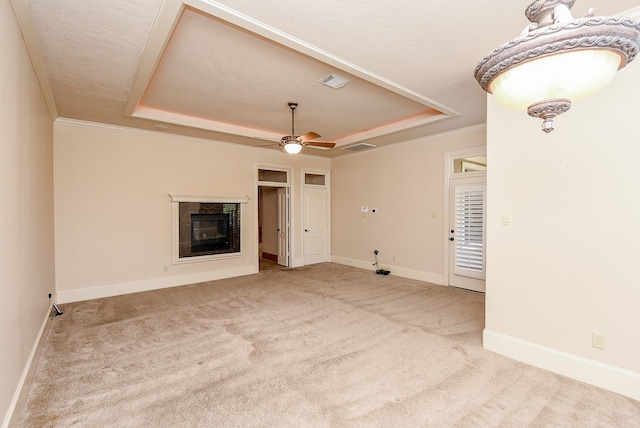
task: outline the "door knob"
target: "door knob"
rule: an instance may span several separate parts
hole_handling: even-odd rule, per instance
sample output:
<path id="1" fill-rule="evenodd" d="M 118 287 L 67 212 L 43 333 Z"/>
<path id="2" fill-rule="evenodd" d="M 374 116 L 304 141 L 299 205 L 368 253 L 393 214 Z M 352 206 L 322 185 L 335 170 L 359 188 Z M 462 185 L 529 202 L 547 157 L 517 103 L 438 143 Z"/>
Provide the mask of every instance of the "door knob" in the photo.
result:
<path id="1" fill-rule="evenodd" d="M 305 229 L 305 232 L 309 232 L 309 230 L 307 229 Z"/>
<path id="2" fill-rule="evenodd" d="M 454 241 L 454 237 L 450 237 L 449 239 L 450 241 Z"/>

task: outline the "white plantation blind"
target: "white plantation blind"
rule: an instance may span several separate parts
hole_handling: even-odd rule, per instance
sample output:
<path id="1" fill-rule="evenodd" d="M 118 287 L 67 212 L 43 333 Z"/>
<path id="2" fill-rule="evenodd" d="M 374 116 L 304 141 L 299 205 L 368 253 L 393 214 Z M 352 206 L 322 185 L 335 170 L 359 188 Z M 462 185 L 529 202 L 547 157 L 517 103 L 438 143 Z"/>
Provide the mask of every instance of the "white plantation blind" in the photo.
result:
<path id="1" fill-rule="evenodd" d="M 456 186 L 455 196 L 456 200 L 455 229 L 456 253 L 456 274 L 480 279 L 484 279 L 485 251 L 484 239 L 485 207 L 485 191 L 486 185 L 482 184 Z"/>

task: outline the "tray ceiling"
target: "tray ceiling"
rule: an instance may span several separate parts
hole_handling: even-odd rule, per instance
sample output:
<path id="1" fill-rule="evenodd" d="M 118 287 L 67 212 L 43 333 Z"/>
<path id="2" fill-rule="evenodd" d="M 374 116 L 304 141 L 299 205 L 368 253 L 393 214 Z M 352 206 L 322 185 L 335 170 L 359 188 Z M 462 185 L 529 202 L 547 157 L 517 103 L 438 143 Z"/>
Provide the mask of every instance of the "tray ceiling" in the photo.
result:
<path id="1" fill-rule="evenodd" d="M 442 0 L 397 2 L 388 0 L 369 2 L 271 0 L 267 2 L 248 2 L 240 0 L 114 0 L 107 2 L 96 0 L 11 0 L 53 117 L 165 132 L 259 147 L 277 148 L 277 140 L 291 132 L 291 114 L 286 102 L 298 102 L 295 131 L 299 135 L 312 130 L 322 135 L 321 140 L 337 142 L 335 149 L 304 148 L 304 153 L 331 157 L 354 152 L 341 149 L 363 143 L 382 146 L 484 124 L 486 112 L 486 96 L 472 77 L 476 63 L 491 49 L 519 34 L 527 23 L 523 11 L 530 2 L 505 2 L 494 0 L 464 4 Z M 576 2 L 574 14 L 581 17 L 593 5 L 598 15 L 611 15 L 636 7 L 635 1 L 610 2 L 593 0 Z M 350 80 L 342 89 L 332 89 L 318 81 L 333 72 Z"/>

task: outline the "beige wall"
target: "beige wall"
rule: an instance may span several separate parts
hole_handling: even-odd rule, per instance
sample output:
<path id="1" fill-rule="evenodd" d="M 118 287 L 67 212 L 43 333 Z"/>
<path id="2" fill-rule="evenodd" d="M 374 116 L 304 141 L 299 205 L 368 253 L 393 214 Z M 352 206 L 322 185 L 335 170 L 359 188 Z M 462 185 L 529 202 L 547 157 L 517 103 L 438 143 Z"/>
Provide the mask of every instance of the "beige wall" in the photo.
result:
<path id="1" fill-rule="evenodd" d="M 21 376 L 49 309 L 47 293 L 54 293 L 53 212 L 53 197 L 52 122 L 9 3 L 3 1 L 0 5 L 0 50 L 2 57 L 0 68 L 0 202 L 2 206 L 0 216 L 0 286 L 2 290 L 2 308 L 0 312 L 0 341 L 2 348 L 0 355 L 0 421 L 13 406 L 12 398 L 21 380 Z"/>
<path id="2" fill-rule="evenodd" d="M 444 250 L 448 247 L 444 232 L 444 152 L 485 145 L 485 128 L 474 128 L 443 136 L 355 154 L 333 159 L 332 167 L 331 203 L 332 207 L 332 260 L 373 270 L 374 250 L 379 250 L 378 258 L 382 267 L 390 267 L 393 274 L 444 284 Z M 361 206 L 377 209 L 377 213 L 362 217 Z M 432 218 L 431 212 L 436 213 L 436 218 Z"/>
<path id="3" fill-rule="evenodd" d="M 640 64 L 632 63 L 618 74 L 611 85 L 594 97 L 573 106 L 571 110 L 556 119 L 556 130 L 547 135 L 540 131 L 541 121 L 528 117 L 526 113 L 509 110 L 501 106 L 490 96 L 488 103 L 488 236 L 485 346 L 524 361 L 615 390 L 640 400 L 640 333 L 638 315 L 640 300 L 640 280 L 638 276 L 640 229 L 635 223 L 640 217 L 640 143 L 637 130 L 638 110 L 637 101 L 640 97 Z M 606 334 L 606 351 L 592 348 L 592 331 Z M 502 226 L 501 220 L 503 212 L 511 215 L 512 226 Z"/>
<path id="4" fill-rule="evenodd" d="M 275 150 L 251 148 L 217 142 L 68 121 L 57 121 L 54 126 L 55 142 L 56 285 L 61 303 L 177 285 L 257 272 L 257 190 L 254 179 L 257 162 L 291 167 L 294 187 L 293 198 L 297 200 L 301 195 L 300 172 L 301 167 L 328 168 L 331 161 L 320 157 L 300 155 L 294 157 Z M 171 202 L 168 195 L 172 193 L 223 196 L 251 196 L 245 207 L 244 257 L 196 263 L 172 264 L 172 217 Z M 294 244 L 299 231 L 295 223 L 302 218 L 297 204 L 293 202 Z M 301 248 L 295 247 L 293 260 L 302 259 Z"/>

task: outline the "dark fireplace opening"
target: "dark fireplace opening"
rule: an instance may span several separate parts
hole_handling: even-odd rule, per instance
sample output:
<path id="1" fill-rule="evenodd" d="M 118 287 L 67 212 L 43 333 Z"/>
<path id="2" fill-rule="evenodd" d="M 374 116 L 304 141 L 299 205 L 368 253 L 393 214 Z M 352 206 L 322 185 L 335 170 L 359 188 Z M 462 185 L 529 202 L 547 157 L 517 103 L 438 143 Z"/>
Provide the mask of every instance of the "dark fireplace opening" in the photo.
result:
<path id="1" fill-rule="evenodd" d="M 230 217 L 228 213 L 219 213 L 215 214 L 191 214 L 191 253 L 198 253 L 222 250 L 227 250 L 231 248 L 231 238 Z"/>
<path id="2" fill-rule="evenodd" d="M 242 254 L 241 247 L 241 204 L 235 202 L 231 203 L 203 202 L 179 202 L 178 217 L 178 259 L 213 256 L 227 257 L 233 255 Z"/>

